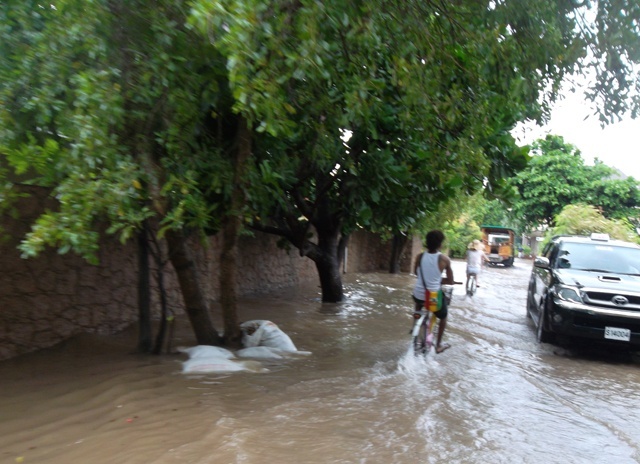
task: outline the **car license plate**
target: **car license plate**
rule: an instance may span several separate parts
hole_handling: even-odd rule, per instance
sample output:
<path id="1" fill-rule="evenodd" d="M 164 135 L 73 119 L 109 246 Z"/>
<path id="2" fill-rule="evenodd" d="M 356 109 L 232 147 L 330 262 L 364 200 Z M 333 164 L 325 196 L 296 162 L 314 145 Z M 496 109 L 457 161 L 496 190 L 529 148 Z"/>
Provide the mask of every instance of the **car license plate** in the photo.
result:
<path id="1" fill-rule="evenodd" d="M 628 329 L 612 327 L 605 327 L 604 338 L 609 339 L 623 341 L 630 341 L 630 337 L 631 331 Z"/>

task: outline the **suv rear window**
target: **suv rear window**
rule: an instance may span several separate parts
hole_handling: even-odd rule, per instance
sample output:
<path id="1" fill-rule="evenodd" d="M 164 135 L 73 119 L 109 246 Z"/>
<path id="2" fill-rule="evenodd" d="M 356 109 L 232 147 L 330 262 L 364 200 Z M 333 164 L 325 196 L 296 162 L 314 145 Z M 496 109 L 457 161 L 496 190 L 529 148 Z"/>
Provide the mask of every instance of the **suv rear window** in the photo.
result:
<path id="1" fill-rule="evenodd" d="M 565 268 L 570 268 L 576 270 L 596 271 L 621 274 L 640 274 L 640 249 L 635 248 L 614 246 L 606 243 L 577 243 L 563 242 L 561 245 L 553 266 L 560 269 Z"/>

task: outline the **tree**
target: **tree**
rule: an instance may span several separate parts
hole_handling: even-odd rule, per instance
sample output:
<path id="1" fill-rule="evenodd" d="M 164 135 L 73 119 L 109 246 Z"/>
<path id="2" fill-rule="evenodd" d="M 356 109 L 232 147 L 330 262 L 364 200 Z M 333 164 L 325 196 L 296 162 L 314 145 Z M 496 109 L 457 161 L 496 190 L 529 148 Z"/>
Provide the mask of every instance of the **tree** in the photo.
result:
<path id="1" fill-rule="evenodd" d="M 443 230 L 447 239 L 445 245 L 453 257 L 464 257 L 468 244 L 474 239 L 482 239 L 481 224 L 490 224 L 503 226 L 519 230 L 519 222 L 512 217 L 508 204 L 499 199 L 490 200 L 486 196 L 486 192 L 481 191 L 471 196 L 461 196 L 452 198 L 441 206 L 439 210 L 430 216 L 424 223 L 420 235 L 424 236 L 428 230 L 436 228 Z"/>
<path id="2" fill-rule="evenodd" d="M 271 193 L 274 202 L 265 206 L 255 227 L 280 235 L 317 263 L 325 302 L 342 299 L 339 265 L 340 249 L 351 230 L 360 226 L 373 230 L 386 229 L 396 236 L 452 193 L 478 190 L 486 179 L 493 186 L 525 161 L 507 132 L 523 117 L 540 117 L 553 92 L 540 99 L 549 82 L 559 82 L 580 56 L 580 47 L 567 47 L 563 36 L 571 36 L 575 22 L 556 13 L 554 1 L 524 12 L 515 2 L 506 2 L 489 9 L 479 3 L 455 4 L 447 8 L 428 2 L 350 4 L 290 2 L 196 1 L 193 14 L 201 28 L 207 30 L 231 64 L 231 85 L 241 111 L 251 111 L 266 132 L 279 138 L 265 150 L 279 175 Z M 342 129 L 351 133 L 346 150 L 338 140 Z M 318 241 L 309 239 L 314 232 Z"/>
<path id="3" fill-rule="evenodd" d="M 587 181 L 589 188 L 583 201 L 589 204 L 597 205 L 608 218 L 638 220 L 639 216 L 638 206 L 640 205 L 640 183 L 632 177 L 626 176 L 619 171 L 606 165 L 600 161 L 596 159 L 593 167 L 588 168 L 587 177 Z"/>
<path id="4" fill-rule="evenodd" d="M 517 174 L 510 182 L 517 190 L 520 196 L 514 203 L 514 212 L 516 216 L 522 217 L 527 226 L 534 227 L 541 225 L 553 226 L 555 218 L 565 206 L 585 201 L 602 209 L 604 215 L 609 218 L 626 217 L 637 214 L 635 209 L 640 203 L 639 183 L 632 178 L 623 179 L 615 178 L 615 170 L 599 163 L 592 167 L 585 165 L 579 151 L 572 145 L 565 143 L 562 137 L 548 135 L 545 139 L 536 141 L 533 145 L 533 150 L 537 156 L 533 156 L 527 168 Z"/>
<path id="5" fill-rule="evenodd" d="M 451 257 L 460 258 L 464 258 L 470 242 L 476 239 L 481 239 L 482 237 L 480 226 L 467 214 L 462 214 L 457 220 L 445 223 L 443 229 L 447 239 L 447 248 Z"/>
<path id="6" fill-rule="evenodd" d="M 604 233 L 608 234 L 613 238 L 626 241 L 633 241 L 638 242 L 638 237 L 631 226 L 627 221 L 612 219 L 608 219 L 596 208 L 592 206 L 584 204 L 566 205 L 555 218 L 555 226 L 547 234 L 547 238 L 557 235 L 565 234 L 572 235 L 589 235 L 593 233 Z"/>
<path id="7" fill-rule="evenodd" d="M 240 127 L 230 111 L 232 99 L 225 84 L 224 61 L 209 42 L 187 26 L 185 5 L 180 2 L 151 2 L 139 1 L 94 2 L 71 1 L 43 6 L 35 2 L 13 2 L 2 5 L 2 44 L 0 99 L 0 148 L 9 164 L 28 182 L 50 187 L 59 209 L 45 212 L 37 221 L 21 246 L 25 256 L 36 256 L 45 245 L 57 246 L 60 252 L 74 251 L 94 262 L 101 224 L 106 223 L 108 233 L 117 233 L 123 242 L 135 235 L 147 218 L 157 217 L 168 244 L 169 254 L 177 273 L 185 303 L 198 343 L 219 344 L 221 340 L 211 321 L 208 304 L 202 292 L 188 240 L 219 229 L 234 216 L 228 208 L 234 168 L 233 149 Z M 235 291 L 235 286 L 225 286 L 222 291 Z"/>

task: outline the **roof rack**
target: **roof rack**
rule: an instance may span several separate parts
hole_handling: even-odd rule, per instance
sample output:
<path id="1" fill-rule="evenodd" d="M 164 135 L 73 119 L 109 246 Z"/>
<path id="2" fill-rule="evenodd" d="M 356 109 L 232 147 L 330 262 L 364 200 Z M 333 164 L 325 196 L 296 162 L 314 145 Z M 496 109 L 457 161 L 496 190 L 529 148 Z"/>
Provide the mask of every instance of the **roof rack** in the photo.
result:
<path id="1" fill-rule="evenodd" d="M 562 238 L 568 238 L 589 239 L 595 241 L 600 241 L 607 242 L 611 240 L 610 235 L 605 233 L 592 233 L 588 235 L 568 234 L 560 234 L 552 236 L 550 240 L 551 241 Z"/>
<path id="2" fill-rule="evenodd" d="M 566 237 L 580 237 L 580 236 L 569 234 L 559 234 L 551 237 L 550 241 L 557 240 L 555 239 Z"/>

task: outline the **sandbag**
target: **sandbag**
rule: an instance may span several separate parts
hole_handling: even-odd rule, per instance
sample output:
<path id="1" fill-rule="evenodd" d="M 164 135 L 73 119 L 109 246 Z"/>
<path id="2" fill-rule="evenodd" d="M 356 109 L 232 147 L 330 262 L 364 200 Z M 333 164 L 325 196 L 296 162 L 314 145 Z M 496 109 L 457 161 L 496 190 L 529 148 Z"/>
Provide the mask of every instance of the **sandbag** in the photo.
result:
<path id="1" fill-rule="evenodd" d="M 234 353 L 224 348 L 215 346 L 207 345 L 200 345 L 192 347 L 179 347 L 177 351 L 188 354 L 190 359 L 201 358 L 206 357 L 204 358 L 218 357 L 224 359 L 231 359 L 235 357 Z"/>
<path id="2" fill-rule="evenodd" d="M 239 324 L 243 333 L 242 342 L 244 347 L 247 348 L 262 346 L 271 348 L 286 352 L 297 352 L 297 348 L 289 336 L 284 332 L 273 322 L 265 320 L 253 320 Z"/>
<path id="3" fill-rule="evenodd" d="M 237 356 L 241 358 L 248 358 L 271 359 L 282 359 L 283 357 L 278 352 L 278 350 L 268 347 L 258 346 L 256 347 L 251 347 L 242 349 L 237 351 Z"/>
<path id="4" fill-rule="evenodd" d="M 247 370 L 247 366 L 241 362 L 234 361 L 235 355 L 230 351 L 223 348 L 205 345 L 199 345 L 194 347 L 184 348 L 178 348 L 178 351 L 189 355 L 189 359 L 183 363 L 183 368 L 182 373 L 187 374 L 196 374 L 225 372 L 234 372 Z"/>

